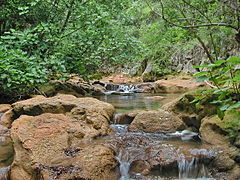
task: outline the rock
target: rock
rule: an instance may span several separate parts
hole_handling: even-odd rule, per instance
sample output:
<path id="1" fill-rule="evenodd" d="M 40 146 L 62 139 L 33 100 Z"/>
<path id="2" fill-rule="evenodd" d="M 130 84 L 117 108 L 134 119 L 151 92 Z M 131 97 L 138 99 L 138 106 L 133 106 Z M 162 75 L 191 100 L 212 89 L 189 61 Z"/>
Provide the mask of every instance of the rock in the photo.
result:
<path id="1" fill-rule="evenodd" d="M 239 149 L 232 147 L 230 143 L 228 134 L 225 128 L 224 120 L 220 120 L 217 116 L 213 116 L 211 117 L 207 117 L 203 119 L 201 124 L 200 131 L 203 141 L 208 143 L 214 146 L 215 150 L 219 153 L 218 154 L 214 162 L 214 166 L 220 171 L 228 171 L 234 168 L 234 167 L 236 163 L 234 160 L 240 153 Z M 230 119 L 229 116 L 225 116 L 226 119 Z"/>
<path id="2" fill-rule="evenodd" d="M 0 104 L 0 113 L 4 113 L 11 109 L 11 105 L 7 104 Z"/>
<path id="3" fill-rule="evenodd" d="M 193 129 L 191 130 L 197 131 L 199 130 L 201 123 L 201 119 L 213 115 L 217 113 L 217 108 L 218 107 L 213 104 L 209 103 L 213 100 L 210 96 L 210 98 L 205 98 L 205 102 L 204 103 L 197 106 L 193 103 L 191 103 L 196 97 L 200 96 L 193 92 L 191 92 L 185 94 L 181 97 L 171 102 L 164 105 L 161 109 L 165 110 L 166 111 L 172 112 L 181 119 L 182 119 L 185 124 L 189 127 Z"/>
<path id="4" fill-rule="evenodd" d="M 5 127 L 0 125 L 0 167 L 4 167 L 8 166 L 12 163 L 13 159 L 14 152 L 11 137 L 10 139 L 10 134 L 9 129 L 8 129 Z"/>
<path id="5" fill-rule="evenodd" d="M 0 125 L 4 126 L 8 128 L 10 128 L 13 120 L 14 120 L 14 113 L 12 109 L 9 110 L 3 114 L 0 121 Z"/>
<path id="6" fill-rule="evenodd" d="M 79 147 L 77 145 L 81 139 L 90 137 L 98 134 L 96 130 L 76 120 L 68 118 L 68 117 L 62 114 L 54 114 L 46 113 L 35 117 L 31 116 L 23 115 L 12 123 L 11 136 L 14 142 L 15 156 L 11 171 L 11 179 L 38 179 L 37 175 L 45 178 L 42 179 L 49 179 L 56 177 L 59 179 L 72 179 L 76 178 L 97 179 L 104 179 L 110 175 L 115 174 L 114 169 L 117 164 L 112 151 L 108 148 L 103 146 Z"/>
<path id="7" fill-rule="evenodd" d="M 80 179 L 107 179 L 110 177 L 117 177 L 117 173 L 113 170 L 117 164 L 112 150 L 103 146 L 93 145 L 84 149 L 87 145 L 85 144 L 91 139 L 98 136 L 106 135 L 112 131 L 109 125 L 109 123 L 115 111 L 113 106 L 109 104 L 93 98 L 77 98 L 71 95 L 61 95 L 47 98 L 42 96 L 37 96 L 27 100 L 17 102 L 12 105 L 13 109 L 11 112 L 13 115 L 11 119 L 13 122 L 11 126 L 11 137 L 14 143 L 14 148 L 15 152 L 14 161 L 11 167 L 11 179 L 17 180 L 27 179 L 25 180 L 38 179 L 40 175 L 42 178 L 47 180 L 52 178 L 69 179 L 79 178 Z"/>
<path id="8" fill-rule="evenodd" d="M 100 131 L 102 135 L 106 135 L 109 127 L 109 122 L 113 115 L 114 111 L 114 107 L 110 104 L 103 102 L 93 98 L 77 98 L 71 95 L 59 95 L 54 97 L 46 98 L 42 96 L 37 96 L 33 98 L 26 100 L 17 102 L 12 105 L 16 118 L 23 114 L 28 115 L 34 116 L 39 115 L 43 113 L 65 114 L 69 117 L 82 121 L 92 126 Z"/>
<path id="9" fill-rule="evenodd" d="M 155 82 L 154 89 L 155 93 L 184 93 L 193 90 L 198 89 L 205 86 L 203 83 L 196 83 L 195 80 L 190 80 L 174 79 L 171 79 L 167 80 L 159 80 Z"/>
<path id="10" fill-rule="evenodd" d="M 116 71 L 115 74 L 108 76 L 102 78 L 101 81 L 102 82 L 107 83 L 122 84 L 129 83 L 127 84 L 131 83 L 129 84 L 135 84 L 141 82 L 142 82 L 141 78 L 136 76 L 134 77 L 130 77 L 129 74 L 116 74 Z"/>
<path id="11" fill-rule="evenodd" d="M 136 85 L 137 89 L 137 91 L 135 92 L 144 93 L 154 93 L 154 83 L 150 82 L 145 82 L 147 83 L 143 83 Z"/>
<path id="12" fill-rule="evenodd" d="M 154 100 L 161 100 L 166 98 L 162 96 L 149 96 L 144 98 L 147 98 L 145 99 Z"/>
<path id="13" fill-rule="evenodd" d="M 127 113 L 117 113 L 119 114 L 115 114 L 113 120 L 114 124 L 129 124 L 133 121 L 134 117 L 133 117 Z"/>
<path id="14" fill-rule="evenodd" d="M 131 112 L 121 113 L 115 114 L 113 120 L 114 124 L 130 124 L 137 115 L 137 114 L 142 113 L 147 111 L 144 110 L 135 110 Z"/>
<path id="15" fill-rule="evenodd" d="M 103 95 L 105 90 L 104 88 L 97 85 L 94 85 L 90 83 L 86 82 L 82 79 L 78 77 L 72 77 L 72 78 L 66 81 L 51 81 L 49 84 L 40 86 L 39 89 L 40 92 L 48 96 L 54 96 L 59 93 L 66 94 L 70 94 L 80 97 L 88 95 Z"/>
<path id="16" fill-rule="evenodd" d="M 186 127 L 182 120 L 175 116 L 173 115 L 175 114 L 166 111 L 161 110 L 157 111 L 148 111 L 141 113 L 137 114 L 133 121 L 130 125 L 129 127 L 129 131 L 141 131 L 149 133 L 171 132 L 174 132 L 178 130 L 182 130 Z"/>
<path id="17" fill-rule="evenodd" d="M 151 81 L 149 82 L 156 80 L 156 77 L 152 74 L 156 73 L 156 71 L 154 67 L 152 62 L 150 60 L 149 62 L 148 60 L 147 65 L 143 73 L 142 72 L 142 76 L 143 82 L 147 82 Z"/>

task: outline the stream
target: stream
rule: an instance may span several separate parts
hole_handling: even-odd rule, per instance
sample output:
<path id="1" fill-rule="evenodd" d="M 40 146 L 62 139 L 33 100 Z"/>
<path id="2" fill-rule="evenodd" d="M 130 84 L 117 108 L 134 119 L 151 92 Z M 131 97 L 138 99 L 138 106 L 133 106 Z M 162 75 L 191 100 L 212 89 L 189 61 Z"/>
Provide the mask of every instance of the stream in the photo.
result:
<path id="1" fill-rule="evenodd" d="M 118 124 L 113 120 L 111 127 L 114 129 L 115 133 L 106 137 L 100 138 L 96 141 L 112 148 L 116 153 L 116 158 L 119 163 L 120 180 L 199 180 L 212 180 L 211 176 L 208 170 L 211 163 L 215 156 L 215 152 L 211 148 L 211 147 L 201 142 L 201 137 L 196 133 L 186 130 L 180 132 L 170 133 L 155 133 L 133 132 L 128 132 L 128 124 Z M 101 100 L 113 104 L 117 114 L 129 112 L 136 110 L 157 110 L 163 105 L 175 99 L 181 95 L 177 94 L 154 94 L 134 93 L 130 91 L 135 89 L 133 87 L 129 89 L 125 86 L 124 90 L 119 93 L 112 93 L 118 90 L 115 89 L 105 95 L 106 96 L 96 97 Z"/>
<path id="2" fill-rule="evenodd" d="M 156 133 L 130 132 L 128 129 L 129 123 L 123 123 L 119 124 L 113 119 L 111 126 L 113 133 L 107 136 L 95 138 L 90 142 L 93 144 L 101 144 L 109 147 L 115 151 L 117 160 L 119 164 L 117 169 L 119 176 L 119 180 L 200 180 L 213 180 L 210 173 L 211 163 L 216 155 L 209 145 L 202 143 L 199 134 L 188 130 L 173 132 L 175 133 Z M 135 87 L 125 87 L 120 90 L 122 91 L 114 90 L 110 91 L 103 96 L 95 97 L 101 100 L 112 104 L 116 110 L 116 114 L 120 114 L 137 110 L 157 110 L 163 105 L 175 99 L 181 95 L 177 94 L 154 94 L 134 93 Z M 8 179 L 9 166 L 12 161 L 0 166 L 0 179 Z M 0 153 L 5 152 L 11 152 L 4 149 L 6 142 L 2 141 L 0 147 Z"/>

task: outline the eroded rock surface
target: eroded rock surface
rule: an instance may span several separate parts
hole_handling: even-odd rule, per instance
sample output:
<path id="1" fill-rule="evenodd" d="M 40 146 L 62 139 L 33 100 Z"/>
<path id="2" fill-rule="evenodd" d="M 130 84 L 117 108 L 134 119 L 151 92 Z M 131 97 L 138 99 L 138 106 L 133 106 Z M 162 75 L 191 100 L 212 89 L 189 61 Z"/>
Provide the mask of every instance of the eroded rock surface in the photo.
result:
<path id="1" fill-rule="evenodd" d="M 12 121 L 11 128 L 11 137 L 14 143 L 15 155 L 11 170 L 11 178 L 14 180 L 27 179 L 25 180 L 37 179 L 40 177 L 44 179 L 95 179 L 108 179 L 109 177 L 117 179 L 117 174 L 115 170 L 117 163 L 114 157 L 113 151 L 106 147 L 99 145 L 82 145 L 86 142 L 90 142 L 92 138 L 108 134 L 112 131 L 109 125 L 109 122 L 113 115 L 114 109 L 112 105 L 105 103 L 93 98 L 77 98 L 71 95 L 60 95 L 49 98 L 41 96 L 37 96 L 31 99 L 14 103 L 12 112 L 13 114 L 10 119 Z"/>
<path id="2" fill-rule="evenodd" d="M 203 119 L 202 118 L 202 123 L 200 128 L 200 132 L 202 137 L 204 141 L 212 145 L 215 149 L 218 154 L 214 163 L 214 166 L 220 171 L 227 171 L 229 174 L 229 179 L 232 180 L 239 179 L 240 177 L 240 168 L 239 164 L 240 154 L 240 149 L 235 147 L 234 146 L 230 144 L 230 138 L 226 130 L 226 128 L 224 122 L 231 122 L 232 117 L 230 115 L 226 115 L 223 120 L 220 120 L 217 116 L 207 117 Z"/>
<path id="3" fill-rule="evenodd" d="M 178 130 L 182 130 L 186 127 L 182 120 L 176 116 L 175 117 L 173 113 L 161 110 L 157 110 L 159 111 L 148 111 L 137 114 L 133 121 L 130 125 L 129 127 L 129 131 L 141 131 L 150 133 L 165 132 L 175 132 Z"/>

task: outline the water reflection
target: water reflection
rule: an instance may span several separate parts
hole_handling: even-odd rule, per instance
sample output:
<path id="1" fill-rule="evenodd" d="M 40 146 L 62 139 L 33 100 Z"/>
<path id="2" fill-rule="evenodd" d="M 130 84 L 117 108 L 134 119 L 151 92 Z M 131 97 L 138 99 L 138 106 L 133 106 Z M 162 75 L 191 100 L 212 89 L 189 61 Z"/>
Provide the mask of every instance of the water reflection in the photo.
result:
<path id="1" fill-rule="evenodd" d="M 101 96 L 95 97 L 102 101 L 108 102 L 109 103 L 113 105 L 116 109 L 117 113 L 121 113 L 128 112 L 134 110 L 155 110 L 159 109 L 162 105 L 173 100 L 177 98 L 181 95 L 177 94 L 155 94 L 137 93 L 131 93 L 133 94 L 117 95 L 112 95 L 114 94 Z"/>

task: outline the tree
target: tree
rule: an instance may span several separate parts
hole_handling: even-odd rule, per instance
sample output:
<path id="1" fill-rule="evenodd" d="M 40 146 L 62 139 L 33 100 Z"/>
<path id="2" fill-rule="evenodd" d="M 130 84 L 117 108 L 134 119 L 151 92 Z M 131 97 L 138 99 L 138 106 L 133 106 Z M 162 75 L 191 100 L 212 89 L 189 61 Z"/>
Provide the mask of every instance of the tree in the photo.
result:
<path id="1" fill-rule="evenodd" d="M 198 40 L 205 52 L 210 62 L 214 63 L 213 62 L 218 59 L 221 55 L 221 48 L 218 44 L 219 39 L 216 34 L 219 33 L 219 30 L 224 31 L 228 34 L 229 30 L 232 34 L 235 34 L 235 39 L 240 45 L 240 2 L 237 0 L 180 0 L 176 2 L 175 0 L 158 0 L 160 5 L 158 10 L 152 8 L 152 10 L 171 26 L 176 26 L 188 30 L 191 35 Z M 207 41 L 211 43 L 204 42 L 204 36 L 208 36 Z M 150 3 L 147 1 L 150 7 L 151 7 Z"/>

